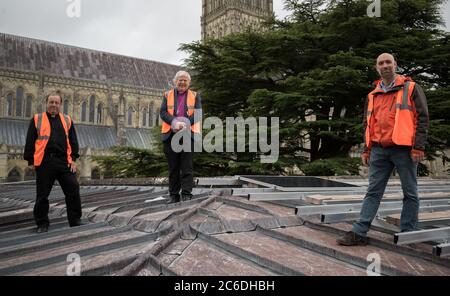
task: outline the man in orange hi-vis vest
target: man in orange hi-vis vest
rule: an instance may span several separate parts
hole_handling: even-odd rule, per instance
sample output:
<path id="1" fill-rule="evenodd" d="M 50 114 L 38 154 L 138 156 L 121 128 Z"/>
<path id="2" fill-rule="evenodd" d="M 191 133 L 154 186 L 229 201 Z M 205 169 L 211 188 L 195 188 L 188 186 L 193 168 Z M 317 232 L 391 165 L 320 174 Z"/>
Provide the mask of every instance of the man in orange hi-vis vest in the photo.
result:
<path id="1" fill-rule="evenodd" d="M 175 87 L 164 94 L 160 110 L 160 115 L 162 122 L 162 139 L 164 147 L 164 152 L 168 162 L 169 172 L 169 185 L 170 203 L 188 200 L 192 199 L 193 179 L 193 155 L 194 139 L 196 134 L 200 133 L 200 118 L 193 115 L 201 113 L 201 98 L 199 94 L 189 89 L 191 80 L 190 74 L 185 71 L 179 71 L 174 78 Z M 172 141 L 174 134 L 187 131 L 191 133 L 190 142 L 190 151 L 183 150 L 178 152 L 174 151 L 173 145 L 177 145 L 176 141 Z"/>
<path id="2" fill-rule="evenodd" d="M 381 78 L 376 84 L 375 89 L 368 95 L 365 106 L 364 126 L 365 130 L 365 149 L 361 156 L 363 164 L 369 167 L 369 186 L 362 207 L 359 220 L 353 224 L 352 230 L 348 232 L 337 240 L 339 244 L 349 246 L 367 244 L 367 233 L 377 212 L 388 181 L 395 167 L 400 177 L 404 197 L 400 225 L 400 230 L 403 232 L 416 230 L 418 222 L 419 204 L 419 199 L 417 187 L 417 164 L 424 159 L 424 153 L 427 137 L 429 116 L 426 97 L 421 87 L 410 78 L 396 74 L 397 63 L 391 54 L 383 53 L 377 59 L 376 68 Z"/>
<path id="3" fill-rule="evenodd" d="M 78 182 L 76 176 L 76 168 L 75 160 L 79 158 L 78 149 L 78 143 L 74 125 L 70 117 L 59 112 L 62 100 L 61 94 L 57 91 L 48 95 L 46 101 L 47 107 L 47 111 L 39 114 L 35 114 L 31 120 L 28 131 L 24 153 L 24 159 L 27 160 L 30 168 L 36 171 L 36 202 L 34 208 L 34 216 L 38 233 L 47 232 L 50 223 L 48 215 L 49 209 L 49 202 L 48 198 L 51 192 L 55 180 L 57 179 L 64 193 L 67 210 L 67 215 L 70 227 L 82 225 L 81 218 L 82 213 Z"/>

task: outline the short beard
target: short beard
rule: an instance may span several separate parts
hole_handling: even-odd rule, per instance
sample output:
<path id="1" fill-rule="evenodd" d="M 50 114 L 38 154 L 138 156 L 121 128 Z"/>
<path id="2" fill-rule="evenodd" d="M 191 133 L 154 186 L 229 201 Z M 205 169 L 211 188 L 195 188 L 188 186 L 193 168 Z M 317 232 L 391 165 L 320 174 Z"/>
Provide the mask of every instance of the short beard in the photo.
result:
<path id="1" fill-rule="evenodd" d="M 381 79 L 388 80 L 393 80 L 396 74 L 395 72 L 386 72 L 384 73 L 380 73 L 380 76 L 383 78 Z"/>

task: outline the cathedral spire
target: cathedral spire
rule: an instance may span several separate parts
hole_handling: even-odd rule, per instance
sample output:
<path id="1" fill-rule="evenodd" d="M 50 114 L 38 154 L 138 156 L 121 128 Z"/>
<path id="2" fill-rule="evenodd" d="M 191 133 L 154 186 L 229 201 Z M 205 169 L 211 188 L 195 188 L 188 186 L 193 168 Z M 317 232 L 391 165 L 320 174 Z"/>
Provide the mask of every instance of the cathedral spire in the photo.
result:
<path id="1" fill-rule="evenodd" d="M 209 38 L 220 38 L 232 33 L 242 32 L 249 27 L 255 29 L 261 28 L 260 27 L 261 22 L 272 15 L 273 11 L 273 0 L 202 0 L 202 15 L 201 19 L 202 33 L 202 40 Z"/>

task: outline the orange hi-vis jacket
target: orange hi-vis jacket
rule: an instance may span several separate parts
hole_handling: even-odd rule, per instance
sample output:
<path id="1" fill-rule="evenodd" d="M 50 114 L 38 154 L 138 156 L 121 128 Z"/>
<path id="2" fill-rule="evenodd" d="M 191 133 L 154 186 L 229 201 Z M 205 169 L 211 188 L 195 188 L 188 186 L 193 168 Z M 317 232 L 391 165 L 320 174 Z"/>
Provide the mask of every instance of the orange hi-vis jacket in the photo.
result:
<path id="1" fill-rule="evenodd" d="M 414 147 L 415 143 L 417 119 L 418 114 L 412 96 L 415 89 L 416 83 L 409 78 L 402 76 L 398 76 L 392 90 L 385 93 L 380 86 L 381 81 L 378 82 L 376 87 L 368 96 L 366 115 L 365 145 L 369 150 L 373 142 L 377 142 L 384 146 L 397 145 Z"/>
<path id="2" fill-rule="evenodd" d="M 188 90 L 186 102 L 188 116 L 193 116 L 195 110 L 195 106 L 197 93 L 193 91 L 189 90 Z M 167 99 L 167 111 L 170 115 L 174 116 L 175 96 L 175 92 L 173 88 L 172 90 L 168 91 L 165 95 Z M 162 133 L 168 133 L 171 129 L 171 128 L 170 124 L 169 124 L 164 121 L 162 121 Z M 194 133 L 200 133 L 200 122 L 198 122 L 191 125 L 191 131 Z"/>
<path id="3" fill-rule="evenodd" d="M 45 149 L 47 145 L 50 138 L 51 132 L 51 125 L 46 112 L 42 112 L 44 113 L 35 114 L 34 121 L 38 136 L 35 143 L 34 163 L 35 167 L 41 165 L 45 153 Z M 72 121 L 70 117 L 59 112 L 60 119 L 65 132 L 67 144 L 67 156 L 68 164 L 72 164 L 72 156 L 71 158 L 72 151 L 71 146 L 69 140 L 69 130 L 72 124 Z"/>

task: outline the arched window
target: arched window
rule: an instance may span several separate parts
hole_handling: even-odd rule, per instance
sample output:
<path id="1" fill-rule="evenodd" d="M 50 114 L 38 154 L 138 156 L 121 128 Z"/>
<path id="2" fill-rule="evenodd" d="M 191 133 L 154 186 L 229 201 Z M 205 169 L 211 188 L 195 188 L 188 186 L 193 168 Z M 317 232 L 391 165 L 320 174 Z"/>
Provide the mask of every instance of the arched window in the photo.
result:
<path id="1" fill-rule="evenodd" d="M 94 95 L 93 94 L 90 98 L 89 105 L 89 122 L 90 122 L 94 123 L 95 119 L 95 108 L 96 104 L 95 101 L 96 99 Z"/>
<path id="2" fill-rule="evenodd" d="M 68 115 L 69 109 L 69 100 L 65 99 L 67 100 L 64 100 L 63 105 L 63 113 L 67 115 Z"/>
<path id="3" fill-rule="evenodd" d="M 12 116 L 13 114 L 13 98 L 12 94 L 8 94 L 7 96 L 6 103 L 6 116 Z"/>
<path id="4" fill-rule="evenodd" d="M 147 110 L 145 107 L 142 111 L 142 126 L 147 126 Z"/>
<path id="5" fill-rule="evenodd" d="M 30 95 L 28 95 L 26 101 L 25 116 L 27 117 L 31 117 L 32 109 L 32 96 Z"/>
<path id="6" fill-rule="evenodd" d="M 153 102 L 152 102 L 149 107 L 148 114 L 148 126 L 153 127 L 154 125 L 154 106 Z"/>
<path id="7" fill-rule="evenodd" d="M 87 104 L 85 100 L 82 104 L 81 116 L 81 120 L 82 122 L 86 122 Z"/>
<path id="8" fill-rule="evenodd" d="M 99 105 L 98 103 L 97 112 L 97 123 L 100 124 L 101 124 L 103 119 L 102 116 L 102 114 L 103 106 L 101 102 Z"/>
<path id="9" fill-rule="evenodd" d="M 156 126 L 159 126 L 160 125 L 160 121 L 159 116 L 157 116 L 156 121 Z M 160 113 L 159 107 L 156 111 L 156 114 L 159 115 Z"/>
<path id="10" fill-rule="evenodd" d="M 16 91 L 16 116 L 18 117 L 22 117 L 23 113 L 23 105 L 24 97 L 23 99 L 24 94 L 24 90 L 22 87 L 18 87 Z"/>
<path id="11" fill-rule="evenodd" d="M 91 179 L 100 179 L 101 175 L 100 176 L 100 171 L 98 167 L 97 167 L 93 169 L 92 168 L 91 175 Z"/>
<path id="12" fill-rule="evenodd" d="M 21 177 L 19 168 L 18 167 L 14 167 L 9 173 L 7 178 L 7 182 L 17 182 L 21 181 Z"/>
<path id="13" fill-rule="evenodd" d="M 133 108 L 131 106 L 128 108 L 127 115 L 127 123 L 130 127 L 133 123 L 133 117 L 132 119 L 133 113 Z"/>

